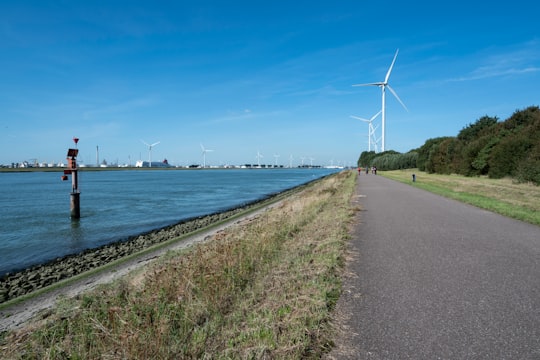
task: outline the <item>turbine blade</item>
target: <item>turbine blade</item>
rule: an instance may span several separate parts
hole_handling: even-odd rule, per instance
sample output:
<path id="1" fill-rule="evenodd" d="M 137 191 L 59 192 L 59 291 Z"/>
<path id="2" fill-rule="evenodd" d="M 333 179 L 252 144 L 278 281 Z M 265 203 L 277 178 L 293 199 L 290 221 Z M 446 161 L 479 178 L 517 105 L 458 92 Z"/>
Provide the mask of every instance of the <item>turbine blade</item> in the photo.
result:
<path id="1" fill-rule="evenodd" d="M 398 54 L 399 49 L 397 49 L 397 50 L 394 57 L 390 67 L 389 68 L 387 73 L 385 79 L 384 83 L 387 84 L 388 82 L 389 77 L 395 62 Z"/>
<path id="2" fill-rule="evenodd" d="M 408 110 L 404 103 L 401 100 L 395 91 L 388 85 L 387 86 L 387 87 L 391 92 L 404 108 L 408 113 Z"/>
<path id="3" fill-rule="evenodd" d="M 370 120 L 370 122 L 374 120 L 378 115 L 382 113 L 382 110 L 381 110 L 375 114 Z"/>
<path id="4" fill-rule="evenodd" d="M 355 119 L 367 122 L 369 122 L 371 121 L 360 117 L 354 116 L 351 115 L 350 117 Z"/>
<path id="5" fill-rule="evenodd" d="M 152 147 L 160 143 L 160 141 L 157 142 L 151 145 Z"/>
<path id="6" fill-rule="evenodd" d="M 381 86 L 384 84 L 381 82 L 377 82 L 373 83 L 357 84 L 352 85 L 353 87 L 360 86 Z"/>
<path id="7" fill-rule="evenodd" d="M 149 146 L 151 146 L 143 140 L 141 138 L 141 141 L 144 145 Z"/>

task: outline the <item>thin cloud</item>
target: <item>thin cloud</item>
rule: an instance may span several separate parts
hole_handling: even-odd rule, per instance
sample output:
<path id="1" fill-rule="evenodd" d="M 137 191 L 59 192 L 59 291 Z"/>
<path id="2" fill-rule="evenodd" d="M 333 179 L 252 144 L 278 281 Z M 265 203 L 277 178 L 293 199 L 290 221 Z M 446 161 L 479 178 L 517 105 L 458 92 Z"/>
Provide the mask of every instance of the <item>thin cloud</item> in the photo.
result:
<path id="1" fill-rule="evenodd" d="M 216 117 L 208 122 L 213 124 L 224 123 L 240 122 L 245 121 L 250 121 L 261 118 L 274 117 L 278 116 L 282 116 L 285 112 L 280 110 L 268 112 L 254 112 L 253 110 L 246 108 L 247 109 L 240 110 L 228 111 L 226 115 L 220 117 Z"/>
<path id="2" fill-rule="evenodd" d="M 465 81 L 481 80 L 481 79 L 501 77 L 519 75 L 530 73 L 535 73 L 540 71 L 540 67 L 511 68 L 502 68 L 494 66 L 484 66 L 472 71 L 469 75 L 449 80 L 450 81 L 458 82 Z"/>
<path id="3" fill-rule="evenodd" d="M 538 58 L 537 42 L 526 43 L 521 49 L 500 54 L 497 54 L 487 57 L 483 64 L 470 72 L 466 75 L 447 80 L 454 82 L 471 81 L 492 78 L 515 76 L 520 76 L 526 74 L 536 73 L 540 71 L 540 67 L 536 65 Z"/>

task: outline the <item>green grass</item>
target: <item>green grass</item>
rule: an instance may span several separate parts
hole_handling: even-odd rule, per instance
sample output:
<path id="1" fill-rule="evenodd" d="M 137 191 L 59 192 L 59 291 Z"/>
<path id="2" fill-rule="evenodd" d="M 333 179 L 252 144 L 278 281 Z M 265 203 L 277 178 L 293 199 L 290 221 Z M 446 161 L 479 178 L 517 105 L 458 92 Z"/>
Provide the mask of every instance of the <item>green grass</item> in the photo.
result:
<path id="1" fill-rule="evenodd" d="M 510 179 L 490 179 L 486 177 L 467 177 L 456 175 L 429 174 L 411 169 L 407 170 L 378 172 L 383 176 L 450 198 L 454 199 L 509 217 L 540 226 L 540 187 L 530 184 L 522 184 L 516 183 Z M 413 172 L 416 176 L 416 182 L 411 181 Z"/>

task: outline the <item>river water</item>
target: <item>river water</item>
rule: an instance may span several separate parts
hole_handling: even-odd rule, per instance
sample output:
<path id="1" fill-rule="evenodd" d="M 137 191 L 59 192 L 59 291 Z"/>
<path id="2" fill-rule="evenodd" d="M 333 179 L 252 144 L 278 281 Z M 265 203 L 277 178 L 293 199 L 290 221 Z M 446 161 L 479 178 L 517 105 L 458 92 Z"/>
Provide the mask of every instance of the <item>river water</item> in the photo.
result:
<path id="1" fill-rule="evenodd" d="M 22 269 L 64 256 L 124 239 L 128 237 L 176 223 L 193 217 L 210 214 L 246 204 L 333 173 L 335 169 L 288 169 L 166 170 L 79 171 L 79 181 L 81 217 L 78 221 L 70 219 L 70 203 L 71 179 L 63 183 L 60 179 L 61 172 L 38 172 L 0 173 L 0 277 L 8 272 Z"/>

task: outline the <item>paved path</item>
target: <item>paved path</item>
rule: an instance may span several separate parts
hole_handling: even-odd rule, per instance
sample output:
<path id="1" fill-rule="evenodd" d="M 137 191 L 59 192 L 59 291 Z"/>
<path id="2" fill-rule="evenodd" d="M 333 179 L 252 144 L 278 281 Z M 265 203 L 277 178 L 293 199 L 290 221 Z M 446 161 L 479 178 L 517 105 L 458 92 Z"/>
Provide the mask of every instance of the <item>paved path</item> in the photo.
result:
<path id="1" fill-rule="evenodd" d="M 362 209 L 358 214 L 351 247 L 353 257 L 348 266 L 349 275 L 344 284 L 344 293 L 338 304 L 338 312 L 345 316 L 343 340 L 329 358 L 340 359 L 540 359 L 540 227 L 516 221 L 417 189 L 379 176 L 362 174 L 358 181 L 357 200 Z"/>

